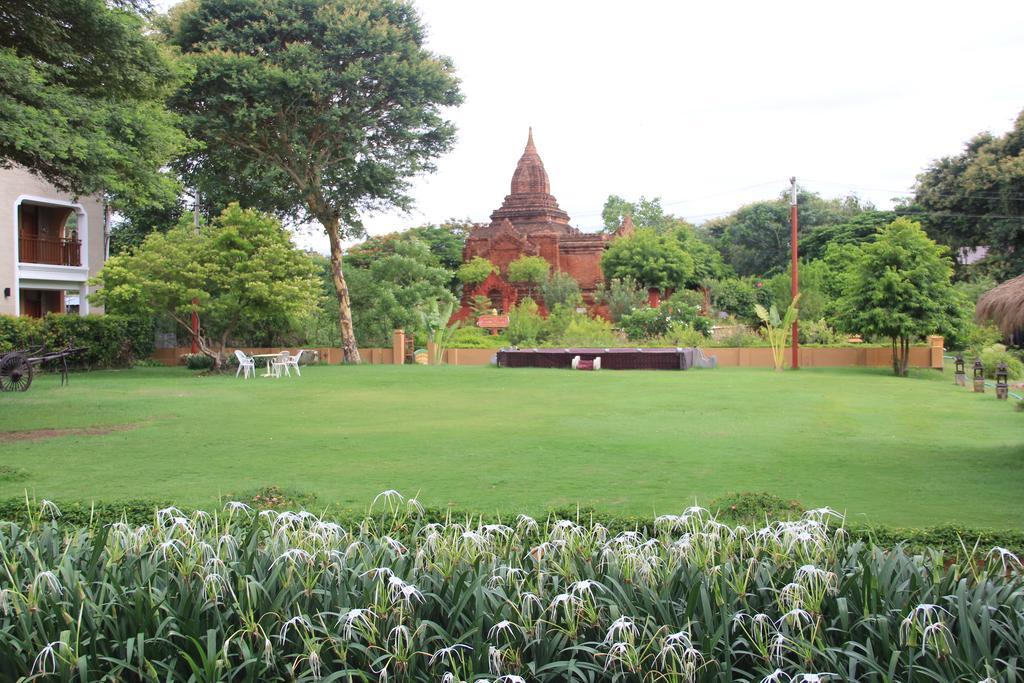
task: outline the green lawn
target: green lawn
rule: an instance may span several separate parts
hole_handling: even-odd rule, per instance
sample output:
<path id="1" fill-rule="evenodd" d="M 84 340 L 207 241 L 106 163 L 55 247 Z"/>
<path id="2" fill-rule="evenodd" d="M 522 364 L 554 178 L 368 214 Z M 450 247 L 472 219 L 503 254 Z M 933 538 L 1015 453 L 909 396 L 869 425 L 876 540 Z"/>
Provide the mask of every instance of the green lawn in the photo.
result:
<path id="1" fill-rule="evenodd" d="M 481 511 L 531 511 L 577 503 L 611 512 L 664 513 L 732 491 L 766 491 L 813 506 L 826 505 L 878 522 L 902 525 L 961 524 L 1006 528 L 1024 524 L 1024 417 L 989 393 L 980 396 L 953 385 L 950 375 L 924 371 L 900 380 L 882 370 L 840 369 L 776 373 L 759 369 L 725 369 L 682 372 L 578 372 L 525 369 L 365 366 L 307 368 L 302 378 L 237 380 L 232 377 L 199 377 L 183 369 L 146 369 L 75 374 L 63 389 L 55 376 L 41 376 L 26 394 L 0 394 L 0 488 L 0 498 L 21 495 L 26 489 L 41 497 L 65 500 L 151 498 L 198 506 L 270 485 L 316 495 L 318 503 L 360 508 L 388 487 L 419 496 L 425 504 Z M 47 429 L 80 429 L 30 440 L 12 438 L 11 432 Z"/>

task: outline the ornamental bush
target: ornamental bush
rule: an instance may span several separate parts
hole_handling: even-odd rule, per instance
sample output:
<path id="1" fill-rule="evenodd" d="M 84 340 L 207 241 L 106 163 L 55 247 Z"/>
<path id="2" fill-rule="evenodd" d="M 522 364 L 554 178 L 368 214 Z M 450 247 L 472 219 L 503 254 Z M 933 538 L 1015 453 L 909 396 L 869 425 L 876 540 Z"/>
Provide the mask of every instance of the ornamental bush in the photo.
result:
<path id="1" fill-rule="evenodd" d="M 22 317 L 0 316 L 0 353 L 14 349 L 33 349 L 43 345 L 49 350 L 58 350 L 70 345 L 74 347 L 87 347 L 85 351 L 68 359 L 69 366 L 78 369 L 90 369 L 120 367 L 129 367 L 136 360 L 145 358 L 152 354 L 154 349 L 154 322 L 151 318 L 110 315 L 97 315 L 55 314 L 51 313 L 40 319 Z"/>
<path id="2" fill-rule="evenodd" d="M 694 328 L 704 334 L 708 334 L 712 325 L 711 319 L 698 315 L 698 307 L 684 304 L 675 304 L 667 302 L 656 308 L 642 307 L 622 317 L 619 324 L 629 339 L 637 341 L 664 336 L 673 325 L 680 323 Z"/>
<path id="3" fill-rule="evenodd" d="M 647 298 L 647 293 L 641 289 L 638 283 L 631 277 L 611 279 L 607 288 L 602 284 L 595 297 L 597 301 L 607 304 L 612 321 L 617 324 L 623 316 L 632 312 L 636 309 L 646 306 Z"/>
<path id="4" fill-rule="evenodd" d="M 509 325 L 506 334 L 511 344 L 523 346 L 536 346 L 544 336 L 545 326 L 545 319 L 540 315 L 538 305 L 531 298 L 526 297 L 509 312 Z"/>
<path id="5" fill-rule="evenodd" d="M 473 326 L 467 326 L 455 330 L 452 334 L 448 346 L 449 348 L 468 349 L 491 349 L 500 348 L 508 345 L 508 338 L 504 335 L 493 335 L 487 330 Z"/>
<path id="6" fill-rule="evenodd" d="M 1003 344 L 994 344 L 982 351 L 980 355 L 984 369 L 985 377 L 989 379 L 995 379 L 996 370 L 1001 362 L 1006 364 L 1008 379 L 1013 380 L 1021 379 L 1024 375 L 1024 364 L 1017 355 L 1012 352 Z"/>

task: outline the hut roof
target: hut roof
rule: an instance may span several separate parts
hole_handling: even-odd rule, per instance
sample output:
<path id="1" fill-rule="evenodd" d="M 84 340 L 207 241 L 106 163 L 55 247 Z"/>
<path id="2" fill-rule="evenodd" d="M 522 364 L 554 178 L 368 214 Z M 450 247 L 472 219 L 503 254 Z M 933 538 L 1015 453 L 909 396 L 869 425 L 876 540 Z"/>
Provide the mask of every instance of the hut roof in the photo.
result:
<path id="1" fill-rule="evenodd" d="M 980 321 L 989 320 L 995 323 L 1005 335 L 1009 335 L 1018 330 L 1024 329 L 1024 274 L 1002 283 L 982 295 L 977 302 L 976 311 L 976 318 Z"/>

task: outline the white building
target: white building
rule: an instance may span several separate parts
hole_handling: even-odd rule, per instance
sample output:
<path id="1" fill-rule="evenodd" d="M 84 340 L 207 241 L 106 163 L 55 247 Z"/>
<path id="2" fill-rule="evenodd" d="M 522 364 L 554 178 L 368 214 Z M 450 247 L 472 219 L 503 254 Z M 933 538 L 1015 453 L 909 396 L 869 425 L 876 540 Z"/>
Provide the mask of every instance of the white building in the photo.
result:
<path id="1" fill-rule="evenodd" d="M 19 167 L 0 169 L 0 314 L 39 317 L 51 312 L 66 312 L 69 302 L 77 301 L 78 314 L 102 313 L 102 307 L 89 304 L 87 280 L 98 273 L 108 254 L 108 232 L 104 207 L 99 197 L 74 197 Z"/>

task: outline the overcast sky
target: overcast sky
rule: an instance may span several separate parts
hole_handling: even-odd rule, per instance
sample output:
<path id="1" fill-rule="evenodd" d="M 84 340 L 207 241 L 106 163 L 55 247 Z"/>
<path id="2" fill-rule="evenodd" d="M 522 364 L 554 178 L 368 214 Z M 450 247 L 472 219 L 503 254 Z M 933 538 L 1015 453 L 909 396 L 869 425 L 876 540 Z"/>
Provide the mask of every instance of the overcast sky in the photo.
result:
<path id="1" fill-rule="evenodd" d="M 660 197 L 667 210 L 697 222 L 730 212 L 743 203 L 778 195 L 793 174 L 803 186 L 829 197 L 853 192 L 884 207 L 911 187 L 917 174 L 935 158 L 959 152 L 964 142 L 979 131 L 1006 132 L 1024 104 L 1024 2 L 667 2 L 419 0 L 416 4 L 429 28 L 429 49 L 453 57 L 466 102 L 450 113 L 460 132 L 454 149 L 439 160 L 437 173 L 414 182 L 415 212 L 367 217 L 370 232 L 379 233 L 452 217 L 484 221 L 502 201 L 531 125 L 555 195 L 577 228 L 596 230 L 607 195 Z"/>

